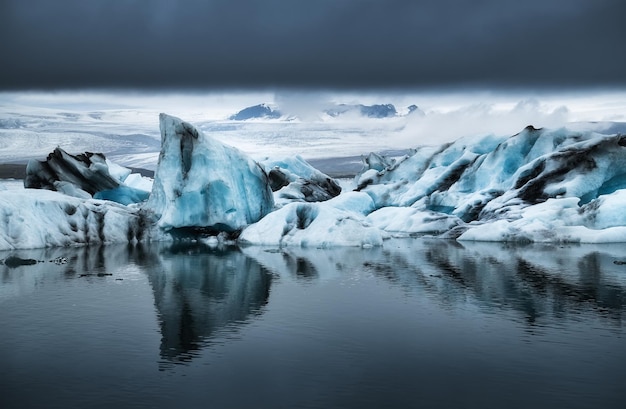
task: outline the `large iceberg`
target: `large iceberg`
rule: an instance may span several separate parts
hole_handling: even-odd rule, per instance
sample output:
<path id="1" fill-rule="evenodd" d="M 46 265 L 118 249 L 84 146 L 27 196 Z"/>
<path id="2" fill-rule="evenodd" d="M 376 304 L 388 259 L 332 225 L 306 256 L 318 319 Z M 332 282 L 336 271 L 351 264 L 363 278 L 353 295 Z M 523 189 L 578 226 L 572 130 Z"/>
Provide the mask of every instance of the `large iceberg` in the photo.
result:
<path id="1" fill-rule="evenodd" d="M 172 116 L 160 114 L 160 122 L 162 145 L 152 191 L 144 209 L 154 214 L 157 224 L 160 228 L 173 234 L 183 235 L 194 234 L 236 233 L 246 226 L 259 220 L 273 209 L 274 202 L 267 175 L 259 164 L 235 148 L 225 145 L 201 132 L 190 124 Z"/>
<path id="2" fill-rule="evenodd" d="M 544 202 L 549 198 L 568 197 L 579 197 L 581 206 L 600 196 L 626 187 L 626 135 L 604 135 L 591 132 L 572 133 L 564 129 L 552 130 L 543 130 L 527 127 L 524 131 L 510 138 L 485 137 L 476 140 L 460 139 L 452 144 L 438 148 L 424 147 L 403 161 L 376 172 L 369 171 L 359 177 L 359 190 L 368 192 L 379 207 L 392 206 L 410 206 L 454 215 L 468 222 L 495 217 L 503 217 L 512 207 L 532 205 Z"/>
<path id="3" fill-rule="evenodd" d="M 414 224 L 390 219 L 390 208 L 397 208 L 395 216 L 402 220 L 428 217 L 428 223 L 439 220 L 433 232 L 443 233 L 447 237 L 465 240 L 528 241 L 626 241 L 626 236 L 620 233 L 623 220 L 612 213 L 624 202 L 623 190 L 626 186 L 626 136 L 619 133 L 609 135 L 588 131 L 575 132 L 565 129 L 547 130 L 529 127 L 510 138 L 485 137 L 481 138 L 462 138 L 451 144 L 440 147 L 423 147 L 410 157 L 379 170 L 368 169 L 357 177 L 358 190 L 369 194 L 378 210 L 369 215 L 368 220 L 375 225 L 388 231 L 412 233 L 421 229 Z"/>

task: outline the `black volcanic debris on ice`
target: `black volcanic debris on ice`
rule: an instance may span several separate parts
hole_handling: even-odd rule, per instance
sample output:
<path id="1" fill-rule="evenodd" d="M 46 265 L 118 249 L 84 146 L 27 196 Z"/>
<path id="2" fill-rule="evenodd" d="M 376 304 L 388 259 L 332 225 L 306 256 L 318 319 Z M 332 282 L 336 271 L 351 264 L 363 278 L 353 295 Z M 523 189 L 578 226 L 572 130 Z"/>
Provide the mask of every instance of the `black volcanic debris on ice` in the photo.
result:
<path id="1" fill-rule="evenodd" d="M 52 190 L 56 192 L 59 180 L 70 183 L 92 195 L 100 191 L 113 189 L 119 187 L 119 182 L 109 174 L 104 155 L 100 153 L 94 153 L 88 152 L 74 156 L 57 147 L 44 161 L 30 160 L 27 166 L 24 187 L 29 188 L 35 188 Z"/>

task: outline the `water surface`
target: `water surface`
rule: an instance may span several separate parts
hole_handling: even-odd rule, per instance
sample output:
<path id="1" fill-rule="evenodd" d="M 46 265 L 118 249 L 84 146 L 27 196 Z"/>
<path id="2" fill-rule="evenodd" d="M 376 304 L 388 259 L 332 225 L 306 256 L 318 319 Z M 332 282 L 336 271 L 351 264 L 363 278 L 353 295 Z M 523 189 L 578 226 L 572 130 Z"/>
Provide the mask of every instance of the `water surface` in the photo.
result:
<path id="1" fill-rule="evenodd" d="M 624 323 L 626 300 L 626 249 L 623 245 L 587 246 L 507 246 L 499 244 L 462 244 L 446 241 L 400 240 L 386 242 L 383 248 L 314 250 L 253 247 L 243 249 L 180 245 L 115 246 L 0 252 L 0 260 L 12 257 L 37 260 L 36 264 L 17 266 L 0 265 L 0 407 L 5 408 L 384 408 L 622 408 L 626 399 L 626 341 Z"/>

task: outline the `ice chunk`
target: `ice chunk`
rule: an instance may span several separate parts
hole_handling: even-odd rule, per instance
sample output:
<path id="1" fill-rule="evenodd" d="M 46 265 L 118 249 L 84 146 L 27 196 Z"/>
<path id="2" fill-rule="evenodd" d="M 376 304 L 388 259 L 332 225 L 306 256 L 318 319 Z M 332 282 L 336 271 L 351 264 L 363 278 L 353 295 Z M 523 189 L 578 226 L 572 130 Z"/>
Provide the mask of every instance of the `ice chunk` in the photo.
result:
<path id="1" fill-rule="evenodd" d="M 90 199 L 85 200 L 46 190 L 25 189 L 21 191 L 0 191 L 0 250 L 108 243 L 128 242 L 150 240 L 152 234 L 151 230 L 137 209 L 110 202 Z"/>
<path id="2" fill-rule="evenodd" d="M 448 231 L 462 224 L 462 221 L 457 217 L 438 212 L 426 211 L 408 207 L 384 207 L 368 215 L 366 220 L 372 225 L 388 232 L 393 233 L 400 233 L 413 235 L 440 234 Z"/>
<path id="3" fill-rule="evenodd" d="M 153 184 L 153 179 L 141 175 L 137 173 L 132 173 L 127 176 L 124 181 L 124 184 L 129 187 L 142 191 L 147 192 L 151 192 Z"/>
<path id="4" fill-rule="evenodd" d="M 127 186 L 120 186 L 116 188 L 109 190 L 97 192 L 93 197 L 95 199 L 100 199 L 112 201 L 122 204 L 127 205 L 135 203 L 139 203 L 143 202 L 147 200 L 149 196 L 149 192 L 132 188 Z"/>
<path id="5" fill-rule="evenodd" d="M 66 194 L 85 198 L 84 192 L 91 195 L 103 190 L 115 189 L 120 185 L 119 181 L 110 174 L 104 155 L 90 152 L 74 156 L 57 147 L 53 152 L 49 154 L 45 161 L 32 160 L 28 162 L 24 184 L 25 188 L 34 188 L 61 191 Z M 67 183 L 72 184 L 76 189 L 66 188 Z"/>
<path id="6" fill-rule="evenodd" d="M 235 232 L 247 225 L 256 222 L 272 210 L 274 203 L 267 175 L 257 163 L 235 148 L 223 144 L 204 134 L 188 123 L 170 115 L 160 114 L 160 122 L 162 145 L 152 190 L 150 197 L 144 208 L 155 215 L 159 227 L 173 234 Z"/>
<path id="7" fill-rule="evenodd" d="M 481 224 L 467 226 L 468 230 L 457 239 L 463 241 L 499 241 L 522 242 L 581 242 L 585 243 L 626 242 L 626 216 L 623 211 L 623 205 L 626 201 L 626 190 L 620 190 L 611 194 L 602 196 L 583 206 L 579 206 L 579 199 L 575 197 L 570 198 L 550 199 L 542 203 L 518 209 L 509 218 Z"/>
<path id="8" fill-rule="evenodd" d="M 335 197 L 341 193 L 341 187 L 337 182 L 325 174 L 313 167 L 300 156 L 297 155 L 293 157 L 276 160 L 269 159 L 259 162 L 264 168 L 269 177 L 271 187 L 275 194 L 276 202 L 279 206 L 292 201 L 298 201 L 315 202 L 328 200 Z"/>
<path id="9" fill-rule="evenodd" d="M 390 169 L 396 163 L 395 159 L 386 157 L 373 152 L 372 152 L 363 158 L 364 166 L 364 171 L 366 170 L 373 169 L 377 171 L 382 171 Z"/>
<path id="10" fill-rule="evenodd" d="M 30 160 L 27 166 L 24 187 L 29 188 L 44 189 L 61 192 L 66 195 L 84 199 L 97 198 L 113 201 L 126 205 L 145 201 L 148 197 L 149 190 L 138 189 L 123 183 L 126 179 L 136 180 L 130 177 L 131 170 L 108 161 L 103 154 L 87 152 L 83 154 L 75 155 L 69 154 L 60 148 L 56 148 L 44 161 Z"/>
<path id="11" fill-rule="evenodd" d="M 361 215 L 333 207 L 328 201 L 321 203 L 291 203 L 268 215 L 260 221 L 246 228 L 239 238 L 240 243 L 246 244 L 285 246 L 315 247 L 320 248 L 338 246 L 360 246 L 365 247 L 382 245 L 383 235 L 379 229 L 369 226 Z"/>
<path id="12" fill-rule="evenodd" d="M 621 226 L 626 226 L 626 213 L 624 209 L 626 202 L 626 190 L 619 190 L 610 194 L 604 195 L 582 207 L 582 214 L 585 220 L 585 225 L 597 229 L 603 229 Z"/>
<path id="13" fill-rule="evenodd" d="M 348 191 L 328 201 L 327 204 L 337 209 L 358 213 L 365 216 L 375 210 L 374 203 L 370 196 L 362 192 L 352 192 Z"/>
<path id="14" fill-rule="evenodd" d="M 106 162 L 108 169 L 109 174 L 119 182 L 123 183 L 132 172 L 131 169 L 126 168 L 115 163 L 110 161 L 109 159 L 106 159 Z"/>

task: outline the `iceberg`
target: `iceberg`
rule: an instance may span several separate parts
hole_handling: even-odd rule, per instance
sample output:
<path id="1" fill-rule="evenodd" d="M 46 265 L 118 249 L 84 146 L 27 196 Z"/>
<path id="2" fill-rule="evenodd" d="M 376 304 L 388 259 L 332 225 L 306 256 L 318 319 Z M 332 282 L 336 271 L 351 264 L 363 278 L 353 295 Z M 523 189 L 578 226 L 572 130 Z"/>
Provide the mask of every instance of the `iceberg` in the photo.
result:
<path id="1" fill-rule="evenodd" d="M 172 116 L 160 114 L 160 122 L 162 145 L 152 190 L 149 198 L 143 209 L 152 214 L 158 227 L 174 235 L 215 234 L 222 232 L 235 234 L 244 227 L 259 220 L 273 209 L 274 201 L 268 178 L 262 167 L 252 159 L 235 148 L 225 145 L 201 132 L 190 124 Z"/>
<path id="2" fill-rule="evenodd" d="M 249 245 L 289 246 L 323 248 L 338 246 L 352 246 L 369 247 L 382 245 L 384 236 L 380 229 L 368 225 L 364 218 L 356 213 L 340 209 L 326 203 L 291 203 L 271 213 L 257 223 L 251 225 L 244 229 L 239 238 L 240 244 Z"/>
<path id="3" fill-rule="evenodd" d="M 90 152 L 74 156 L 57 147 L 44 161 L 30 160 L 27 166 L 24 187 L 30 188 L 46 189 L 56 191 L 60 191 L 71 196 L 82 197 L 90 197 L 100 191 L 114 189 L 120 186 L 120 182 L 110 175 L 107 166 L 104 155 Z"/>
<path id="4" fill-rule="evenodd" d="M 452 214 L 468 222 L 495 217 L 502 217 L 514 206 L 520 205 L 525 206 L 541 203 L 550 198 L 565 197 L 579 197 L 581 206 L 602 195 L 626 188 L 626 135 L 605 135 L 592 132 L 582 133 L 573 133 L 564 129 L 552 130 L 543 130 L 527 127 L 524 131 L 510 138 L 496 138 L 492 136 L 476 139 L 460 139 L 452 144 L 438 148 L 423 148 L 394 167 L 375 173 L 369 172 L 359 176 L 359 190 L 368 192 L 379 206 L 410 206 Z"/>
<path id="5" fill-rule="evenodd" d="M 109 162 L 103 154 L 87 152 L 83 154 L 75 155 L 69 154 L 58 146 L 44 161 L 30 160 L 27 165 L 24 183 L 24 188 L 44 189 L 61 192 L 67 195 L 85 199 L 92 198 L 104 199 L 117 202 L 125 205 L 145 201 L 148 197 L 148 191 L 124 184 L 124 180 L 131 174 L 130 170 Z"/>
<path id="6" fill-rule="evenodd" d="M 275 200 L 278 206 L 293 201 L 318 202 L 328 200 L 339 195 L 342 190 L 338 182 L 323 173 L 312 166 L 297 154 L 295 157 L 278 160 L 274 160 L 268 159 L 260 162 L 269 177 L 270 185 L 274 193 Z"/>
<path id="7" fill-rule="evenodd" d="M 436 231 L 448 224 L 449 229 L 444 236 L 464 240 L 513 241 L 568 241 L 585 242 L 606 241 L 626 241 L 619 231 L 623 225 L 621 219 L 613 215 L 617 204 L 623 201 L 622 190 L 626 188 L 626 137 L 620 133 L 609 135 L 589 131 L 577 132 L 561 129 L 552 130 L 536 129 L 530 126 L 508 139 L 489 136 L 481 138 L 463 138 L 442 147 L 423 147 L 407 158 L 380 171 L 369 168 L 357 176 L 357 190 L 368 193 L 379 210 L 368 217 L 372 224 L 389 231 L 411 233 L 416 231 L 414 220 L 425 212 L 434 212 L 439 220 Z M 599 222 L 600 219 L 614 221 L 611 225 Z M 428 224 L 434 219 L 432 215 L 428 217 Z M 428 230 L 418 226 L 417 230 Z"/>
<path id="8" fill-rule="evenodd" d="M 626 190 L 619 190 L 610 194 L 603 195 L 589 203 L 579 206 L 580 199 L 576 197 L 566 198 L 551 198 L 542 203 L 518 209 L 515 216 L 473 226 L 461 234 L 457 240 L 462 241 L 534 242 L 538 243 L 567 242 L 598 243 L 626 242 L 626 215 L 623 210 L 626 199 Z"/>
<path id="9" fill-rule="evenodd" d="M 22 249 L 109 243 L 134 242 L 158 239 L 158 232 L 153 232 L 138 209 L 109 201 L 71 197 L 58 192 L 46 190 L 25 189 L 21 191 L 0 191 L 0 250 Z"/>

